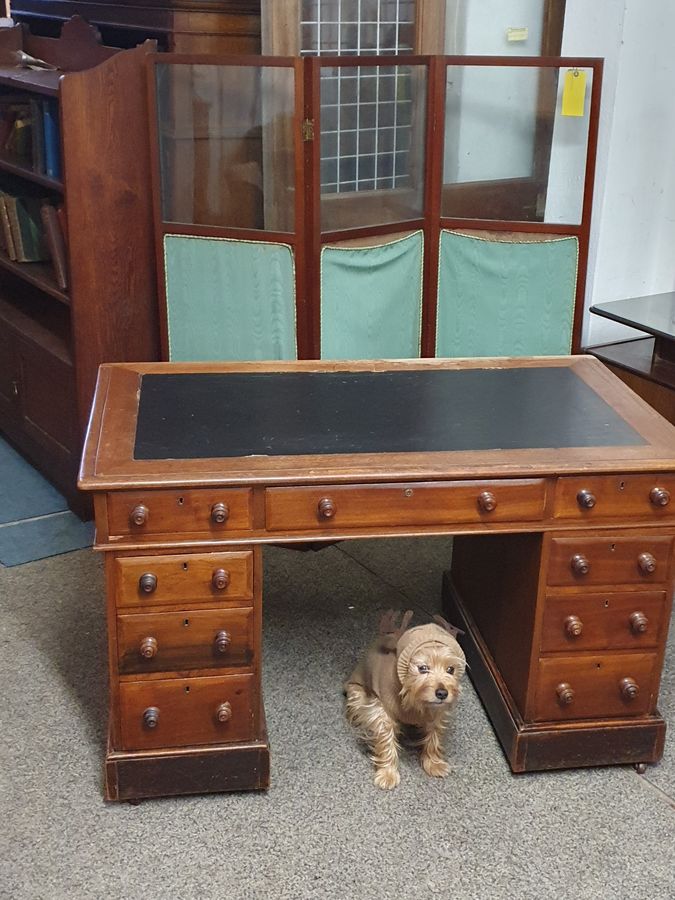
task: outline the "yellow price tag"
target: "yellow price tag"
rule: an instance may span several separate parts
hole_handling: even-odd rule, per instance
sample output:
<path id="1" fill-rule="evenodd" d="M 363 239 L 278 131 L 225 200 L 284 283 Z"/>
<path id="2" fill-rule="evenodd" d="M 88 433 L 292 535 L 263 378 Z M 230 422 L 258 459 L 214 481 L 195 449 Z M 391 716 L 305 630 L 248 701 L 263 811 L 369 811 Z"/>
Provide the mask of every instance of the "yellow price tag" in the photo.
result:
<path id="1" fill-rule="evenodd" d="M 578 69 L 571 69 L 565 73 L 562 97 L 562 116 L 583 116 L 585 103 L 586 72 Z"/>

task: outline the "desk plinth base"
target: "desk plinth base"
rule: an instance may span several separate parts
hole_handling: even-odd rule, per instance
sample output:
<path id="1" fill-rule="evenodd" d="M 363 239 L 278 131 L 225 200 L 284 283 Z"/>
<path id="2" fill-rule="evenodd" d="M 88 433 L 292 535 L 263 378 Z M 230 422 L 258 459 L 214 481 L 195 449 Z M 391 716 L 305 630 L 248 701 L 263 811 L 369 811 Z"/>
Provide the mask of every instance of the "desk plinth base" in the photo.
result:
<path id="1" fill-rule="evenodd" d="M 265 789 L 269 786 L 270 758 L 266 727 L 264 726 L 259 740 L 211 747 L 205 746 L 187 749 L 129 752 L 114 751 L 108 744 L 105 766 L 105 796 L 108 801 L 126 801 L 190 794 Z"/>
<path id="2" fill-rule="evenodd" d="M 666 727 L 664 720 L 658 715 L 635 719 L 528 724 L 524 722 L 473 620 L 453 584 L 450 573 L 446 571 L 443 582 L 443 603 L 448 618 L 466 633 L 460 638 L 467 657 L 468 672 L 514 773 L 620 764 L 655 763 L 663 756 Z"/>

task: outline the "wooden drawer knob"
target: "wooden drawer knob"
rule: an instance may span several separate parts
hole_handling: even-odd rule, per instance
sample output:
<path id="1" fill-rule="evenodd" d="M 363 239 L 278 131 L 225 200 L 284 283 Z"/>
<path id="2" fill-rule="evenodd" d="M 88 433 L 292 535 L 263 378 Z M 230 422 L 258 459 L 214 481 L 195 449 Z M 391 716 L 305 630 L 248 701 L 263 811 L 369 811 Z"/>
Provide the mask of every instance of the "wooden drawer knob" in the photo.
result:
<path id="1" fill-rule="evenodd" d="M 226 630 L 222 630 L 217 633 L 214 641 L 217 652 L 222 653 L 227 652 L 231 642 L 231 638 L 229 634 Z"/>
<path id="2" fill-rule="evenodd" d="M 638 555 L 638 567 L 641 572 L 646 575 L 651 575 L 656 571 L 657 563 L 656 559 L 651 553 L 645 552 Z"/>
<path id="3" fill-rule="evenodd" d="M 216 711 L 216 715 L 217 719 L 220 723 L 224 723 L 228 721 L 232 718 L 232 710 L 230 702 L 226 700 L 226 702 L 220 704 Z"/>
<path id="4" fill-rule="evenodd" d="M 658 487 L 654 487 L 650 492 L 649 498 L 652 504 L 658 507 L 664 507 L 668 505 L 670 501 L 670 492 L 666 489 Z"/>
<path id="5" fill-rule="evenodd" d="M 620 685 L 621 694 L 624 699 L 629 702 L 635 699 L 639 694 L 639 686 L 633 678 L 627 677 L 621 680 Z"/>
<path id="6" fill-rule="evenodd" d="M 629 622 L 631 630 L 636 635 L 645 633 L 648 629 L 648 620 L 645 614 L 639 611 L 635 611 L 629 618 Z"/>
<path id="7" fill-rule="evenodd" d="M 211 521 L 215 524 L 222 525 L 229 519 L 229 508 L 225 503 L 219 502 L 212 506 L 210 514 Z"/>
<path id="8" fill-rule="evenodd" d="M 478 504 L 481 510 L 485 512 L 492 512 L 497 506 L 497 500 L 495 494 L 489 491 L 481 491 L 478 496 Z"/>
<path id="9" fill-rule="evenodd" d="M 152 593 L 156 590 L 158 581 L 157 576 L 153 573 L 143 573 L 139 579 L 139 589 L 144 593 L 148 594 Z"/>
<path id="10" fill-rule="evenodd" d="M 143 713 L 143 725 L 147 728 L 152 729 L 156 727 L 159 719 L 160 711 L 157 707 L 148 707 Z"/>
<path id="11" fill-rule="evenodd" d="M 565 632 L 569 638 L 574 638 L 578 637 L 582 634 L 583 628 L 583 623 L 577 615 L 571 615 L 565 618 L 564 626 Z"/>
<path id="12" fill-rule="evenodd" d="M 573 573 L 577 576 L 584 576 L 588 574 L 590 570 L 590 561 L 582 554 L 575 554 L 570 561 L 570 565 Z"/>
<path id="13" fill-rule="evenodd" d="M 325 519 L 330 519 L 334 517 L 337 510 L 335 502 L 331 498 L 325 497 L 318 502 L 318 513 L 320 518 Z"/>
<path id="14" fill-rule="evenodd" d="M 220 591 L 226 590 L 230 583 L 230 575 L 229 571 L 222 568 L 219 568 L 213 571 L 211 582 L 214 589 Z"/>
<path id="15" fill-rule="evenodd" d="M 131 512 L 129 518 L 131 525 L 139 527 L 144 525 L 147 523 L 149 516 L 149 510 L 145 505 L 141 504 L 135 506 Z"/>
<path id="16" fill-rule="evenodd" d="M 568 706 L 573 703 L 575 697 L 575 693 L 569 683 L 562 683 L 557 686 L 556 691 L 559 703 L 563 706 Z"/>
<path id="17" fill-rule="evenodd" d="M 150 659 L 156 656 L 158 649 L 158 645 L 157 641 L 154 637 L 148 636 L 143 639 L 139 647 L 139 651 L 141 656 L 146 659 Z"/>
<path id="18" fill-rule="evenodd" d="M 590 490 L 582 489 L 577 494 L 577 501 L 579 506 L 584 509 L 592 509 L 596 504 L 596 497 Z"/>

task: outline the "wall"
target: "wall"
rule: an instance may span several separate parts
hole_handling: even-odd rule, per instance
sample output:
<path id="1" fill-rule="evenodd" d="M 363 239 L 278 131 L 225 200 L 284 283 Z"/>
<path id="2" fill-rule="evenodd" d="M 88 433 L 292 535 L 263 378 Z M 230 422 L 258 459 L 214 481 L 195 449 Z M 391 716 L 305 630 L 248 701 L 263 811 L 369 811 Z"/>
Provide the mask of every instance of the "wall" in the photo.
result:
<path id="1" fill-rule="evenodd" d="M 605 57 L 603 95 L 586 302 L 586 306 L 625 297 L 659 293 L 675 289 L 675 163 L 673 151 L 675 136 L 675 55 L 672 51 L 672 36 L 675 31 L 675 4 L 670 0 L 611 0 L 592 4 L 585 0 L 568 0 L 562 54 Z M 585 345 L 621 339 L 635 332 L 587 313 L 583 339 Z"/>

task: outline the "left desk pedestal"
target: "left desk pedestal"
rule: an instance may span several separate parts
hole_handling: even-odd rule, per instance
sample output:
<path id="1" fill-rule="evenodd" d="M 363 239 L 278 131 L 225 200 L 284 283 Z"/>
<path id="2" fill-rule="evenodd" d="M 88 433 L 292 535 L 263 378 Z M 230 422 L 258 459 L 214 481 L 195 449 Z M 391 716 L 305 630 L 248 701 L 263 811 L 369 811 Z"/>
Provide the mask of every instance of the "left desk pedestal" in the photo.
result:
<path id="1" fill-rule="evenodd" d="M 269 751 L 260 682 L 262 548 L 247 546 L 159 546 L 155 544 L 125 551 L 105 550 L 110 684 L 110 721 L 105 773 L 106 798 L 112 800 L 130 800 L 171 795 L 268 788 L 269 781 Z"/>

